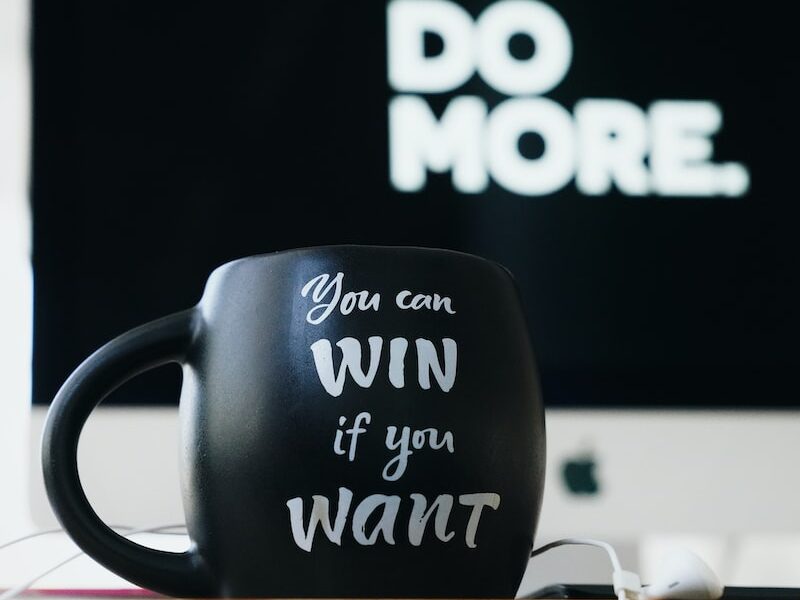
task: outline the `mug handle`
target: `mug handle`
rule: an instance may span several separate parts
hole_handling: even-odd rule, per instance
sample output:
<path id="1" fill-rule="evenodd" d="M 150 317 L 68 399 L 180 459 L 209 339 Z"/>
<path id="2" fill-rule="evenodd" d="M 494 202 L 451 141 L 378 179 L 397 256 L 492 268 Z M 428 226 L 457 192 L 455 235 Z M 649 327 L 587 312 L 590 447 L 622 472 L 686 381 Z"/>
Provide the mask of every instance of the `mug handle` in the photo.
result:
<path id="1" fill-rule="evenodd" d="M 78 440 L 87 418 L 100 401 L 122 384 L 144 371 L 172 362 L 182 362 L 201 327 L 202 319 L 197 309 L 193 308 L 154 321 L 129 331 L 107 343 L 85 360 L 64 383 L 52 403 L 43 432 L 42 463 L 44 478 L 49 500 L 61 524 L 81 549 L 104 566 L 137 585 L 174 596 L 209 597 L 217 595 L 217 588 L 209 568 L 194 545 L 184 553 L 167 552 L 142 546 L 114 532 L 100 519 L 89 503 L 79 480 L 77 461 Z"/>

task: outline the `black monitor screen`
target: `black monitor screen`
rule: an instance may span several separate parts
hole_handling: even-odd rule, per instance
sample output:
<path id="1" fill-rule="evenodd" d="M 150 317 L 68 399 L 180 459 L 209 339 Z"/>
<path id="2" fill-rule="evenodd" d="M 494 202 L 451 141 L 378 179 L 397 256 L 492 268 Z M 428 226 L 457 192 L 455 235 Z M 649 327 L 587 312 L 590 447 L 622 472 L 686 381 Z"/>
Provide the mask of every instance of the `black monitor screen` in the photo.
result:
<path id="1" fill-rule="evenodd" d="M 128 328 L 197 303 L 209 271 L 229 259 L 295 247 L 347 243 L 444 247 L 482 255 L 506 265 L 519 281 L 548 406 L 631 407 L 798 407 L 800 306 L 795 96 L 792 82 L 797 78 L 795 21 L 783 3 L 740 4 L 723 1 L 539 0 L 313 0 L 245 3 L 34 0 L 34 142 L 32 184 L 35 289 L 34 402 L 47 404 L 74 367 L 99 345 Z M 179 377 L 168 369 L 116 392 L 111 402 L 175 404 Z"/>

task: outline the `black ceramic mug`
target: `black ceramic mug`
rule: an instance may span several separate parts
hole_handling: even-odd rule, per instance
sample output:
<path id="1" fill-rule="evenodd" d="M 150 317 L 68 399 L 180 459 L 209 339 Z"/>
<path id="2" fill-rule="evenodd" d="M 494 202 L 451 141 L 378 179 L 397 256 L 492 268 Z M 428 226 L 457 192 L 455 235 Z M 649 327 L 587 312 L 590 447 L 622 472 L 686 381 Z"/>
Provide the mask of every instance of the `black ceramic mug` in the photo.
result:
<path id="1" fill-rule="evenodd" d="M 54 400 L 44 430 L 43 467 L 48 494 L 56 515 L 77 544 L 98 562 L 138 585 L 175 596 L 511 597 L 516 593 L 532 547 L 543 487 L 545 444 L 543 413 L 532 351 L 515 284 L 507 271 L 493 262 L 458 252 L 418 248 L 337 246 L 302 249 L 241 259 L 218 267 L 210 277 L 198 306 L 131 330 L 97 350 L 70 376 Z M 110 530 L 91 509 L 79 482 L 76 456 L 80 431 L 93 408 L 115 388 L 142 371 L 173 361 L 184 367 L 180 404 L 183 501 L 192 548 L 183 554 L 158 551 L 134 543 Z"/>

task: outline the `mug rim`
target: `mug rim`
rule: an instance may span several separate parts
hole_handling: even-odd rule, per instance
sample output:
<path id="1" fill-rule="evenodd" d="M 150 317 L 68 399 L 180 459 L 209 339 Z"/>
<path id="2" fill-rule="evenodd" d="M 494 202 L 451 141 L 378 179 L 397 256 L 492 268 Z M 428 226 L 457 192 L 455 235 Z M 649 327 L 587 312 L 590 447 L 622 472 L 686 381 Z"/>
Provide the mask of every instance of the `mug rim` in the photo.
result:
<path id="1" fill-rule="evenodd" d="M 408 251 L 424 252 L 432 254 L 440 254 L 451 255 L 476 260 L 498 269 L 507 275 L 510 279 L 516 283 L 516 279 L 508 267 L 496 261 L 474 254 L 454 249 L 412 245 L 397 245 L 359 244 L 349 243 L 345 244 L 327 244 L 294 248 L 263 253 L 236 258 L 221 264 L 214 268 L 209 275 L 209 279 L 218 272 L 232 267 L 240 263 L 281 255 L 298 254 L 305 252 L 328 250 L 337 250 L 350 249 Z"/>

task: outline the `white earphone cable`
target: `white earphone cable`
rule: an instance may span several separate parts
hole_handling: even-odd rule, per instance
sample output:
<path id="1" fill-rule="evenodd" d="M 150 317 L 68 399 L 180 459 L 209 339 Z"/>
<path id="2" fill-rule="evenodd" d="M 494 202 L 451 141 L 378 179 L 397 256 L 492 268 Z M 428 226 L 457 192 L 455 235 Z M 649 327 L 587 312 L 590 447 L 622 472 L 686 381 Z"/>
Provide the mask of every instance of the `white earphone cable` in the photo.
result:
<path id="1" fill-rule="evenodd" d="M 547 544 L 532 551 L 530 557 L 532 558 L 557 547 L 568 545 L 581 545 L 597 547 L 605 550 L 611 561 L 613 568 L 612 579 L 615 593 L 619 600 L 636 600 L 642 596 L 642 587 L 639 575 L 623 569 L 616 552 L 612 546 L 606 542 L 591 539 L 579 538 L 565 538 Z"/>
<path id="2" fill-rule="evenodd" d="M 52 528 L 54 529 L 43 530 L 20 537 L 0 544 L 0 550 L 4 549 L 29 540 L 46 535 L 64 533 L 64 528 Z M 185 535 L 185 532 L 170 532 L 169 529 L 185 529 L 185 525 L 178 525 L 165 527 L 161 530 L 152 532 L 162 535 Z M 120 532 L 130 531 L 136 528 L 124 525 L 109 525 L 110 529 Z"/>
<path id="3" fill-rule="evenodd" d="M 530 557 L 532 558 L 557 547 L 568 545 L 582 545 L 598 547 L 604 549 L 609 556 L 614 570 L 619 571 L 623 570 L 617 554 L 613 547 L 609 544 L 605 542 L 596 540 L 580 538 L 565 538 L 547 544 L 532 551 Z"/>
<path id="4" fill-rule="evenodd" d="M 67 558 L 52 566 L 23 583 L 0 594 L 0 600 L 12 600 L 24 592 L 42 578 L 57 570 L 63 566 L 85 554 L 84 552 L 79 552 Z M 174 524 L 154 527 L 140 528 L 137 529 L 126 526 L 115 526 L 111 529 L 125 531 L 124 537 L 129 537 L 141 533 L 158 533 L 164 535 L 184 535 L 184 533 L 170 531 L 177 529 L 186 529 L 183 524 Z M 21 542 L 45 535 L 62 532 L 62 529 L 51 529 L 30 534 L 0 545 L 0 550 L 4 549 Z"/>

